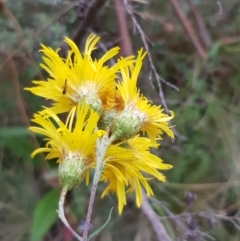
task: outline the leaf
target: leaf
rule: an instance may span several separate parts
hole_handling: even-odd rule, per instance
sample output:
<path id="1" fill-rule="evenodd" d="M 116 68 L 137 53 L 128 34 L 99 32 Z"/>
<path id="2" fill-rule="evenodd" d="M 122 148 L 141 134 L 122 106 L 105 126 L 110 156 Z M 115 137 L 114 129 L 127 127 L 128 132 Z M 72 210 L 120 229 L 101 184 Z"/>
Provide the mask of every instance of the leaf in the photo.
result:
<path id="1" fill-rule="evenodd" d="M 107 220 L 100 228 L 96 230 L 91 234 L 89 235 L 88 240 L 88 241 L 95 236 L 99 234 L 100 231 L 104 228 L 105 228 L 105 227 L 109 222 L 110 221 L 113 208 L 113 206 L 110 211 L 109 216 Z"/>
<path id="2" fill-rule="evenodd" d="M 58 203 L 59 197 L 59 192 L 56 190 L 52 190 L 43 196 L 38 202 L 36 206 L 33 214 L 33 218 L 31 230 L 31 241 L 40 241 L 48 231 L 51 226 L 53 225 L 57 218 L 57 213 L 56 211 Z"/>

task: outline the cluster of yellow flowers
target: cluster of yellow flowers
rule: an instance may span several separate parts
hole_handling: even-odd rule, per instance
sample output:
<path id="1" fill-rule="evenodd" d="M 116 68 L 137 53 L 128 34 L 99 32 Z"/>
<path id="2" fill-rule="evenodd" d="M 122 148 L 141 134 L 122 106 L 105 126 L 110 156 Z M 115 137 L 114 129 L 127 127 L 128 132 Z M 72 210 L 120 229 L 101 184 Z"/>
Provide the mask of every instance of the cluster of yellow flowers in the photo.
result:
<path id="1" fill-rule="evenodd" d="M 25 89 L 34 94 L 53 101 L 53 105 L 35 114 L 32 120 L 37 126 L 30 127 L 31 131 L 45 136 L 46 146 L 33 151 L 32 156 L 42 152 L 48 153 L 46 159 L 56 158 L 59 163 L 59 177 L 61 184 L 71 189 L 85 179 L 88 185 L 90 169 L 96 168 L 96 144 L 99 138 L 107 137 L 109 141 L 103 158 L 104 163 L 100 177 L 100 181 L 108 183 L 102 194 L 103 197 L 110 192 L 116 193 L 118 200 L 118 209 L 120 214 L 126 202 L 126 193 L 136 192 L 136 202 L 139 207 L 142 199 L 141 184 L 146 191 L 147 195 L 154 195 L 148 183 L 148 179 L 143 173 L 150 175 L 164 182 L 166 177 L 157 170 L 172 168 L 170 164 L 164 164 L 160 158 L 150 153 L 149 149 L 159 147 L 158 141 L 164 133 L 174 139 L 174 135 L 167 121 L 173 118 L 173 111 L 170 115 L 164 114 L 160 106 L 153 105 L 147 98 L 142 95 L 137 87 L 137 79 L 142 66 L 143 59 L 146 54 L 141 48 L 136 57 L 132 56 L 124 58 L 119 58 L 111 68 L 105 63 L 119 53 L 119 47 L 112 48 L 103 56 L 99 59 L 92 59 L 91 54 L 99 40 L 98 36 L 90 35 L 86 42 L 83 55 L 72 40 L 65 38 L 65 42 L 70 46 L 66 59 L 60 57 L 57 51 L 42 45 L 43 59 L 45 63 L 40 66 L 50 74 L 47 81 L 41 80 L 32 81 L 37 86 Z M 65 123 L 61 121 L 58 114 L 69 113 Z"/>

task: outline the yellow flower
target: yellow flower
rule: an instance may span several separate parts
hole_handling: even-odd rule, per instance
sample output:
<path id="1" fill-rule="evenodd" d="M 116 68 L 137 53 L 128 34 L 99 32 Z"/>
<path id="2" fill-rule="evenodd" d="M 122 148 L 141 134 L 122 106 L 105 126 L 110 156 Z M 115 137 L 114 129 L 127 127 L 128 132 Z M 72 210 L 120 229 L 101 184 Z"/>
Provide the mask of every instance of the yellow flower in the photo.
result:
<path id="1" fill-rule="evenodd" d="M 39 96 L 53 100 L 54 104 L 51 108 L 47 108 L 35 115 L 32 121 L 39 126 L 29 127 L 31 131 L 45 136 L 46 146 L 37 149 L 32 153 L 32 157 L 39 153 L 47 153 L 46 159 L 56 159 L 59 164 L 58 174 L 62 186 L 68 189 L 78 186 L 84 177 L 88 185 L 90 169 L 96 168 L 98 178 L 101 170 L 101 182 L 109 182 L 102 195 L 103 197 L 110 192 L 116 193 L 118 200 L 118 210 L 120 214 L 126 202 L 126 193 L 136 192 L 136 204 L 140 207 L 142 200 L 141 185 L 146 191 L 147 195 L 153 195 L 153 191 L 148 183 L 149 176 L 154 177 L 161 181 L 165 181 L 165 176 L 158 170 L 170 169 L 171 165 L 166 164 L 158 157 L 150 153 L 148 149 L 158 147 L 156 140 L 161 138 L 164 132 L 174 139 L 174 135 L 167 122 L 173 118 L 173 112 L 169 115 L 163 113 L 163 109 L 159 106 L 152 105 L 150 101 L 140 93 L 136 86 L 143 59 L 146 54 L 141 49 L 135 61 L 131 56 L 127 58 L 121 58 L 113 67 L 109 67 L 104 64 L 119 52 L 119 47 L 109 50 L 100 60 L 92 60 L 91 54 L 100 38 L 90 34 L 86 44 L 84 54 L 81 54 L 76 45 L 69 39 L 65 37 L 65 41 L 70 47 L 65 60 L 58 55 L 59 50 L 55 51 L 42 45 L 44 55 L 43 59 L 45 63 L 40 65 L 51 75 L 47 81 L 32 81 L 38 86 L 26 89 Z M 96 140 L 107 133 L 111 135 L 105 139 L 107 151 L 99 155 L 99 150 L 96 146 Z M 69 112 L 66 123 L 62 122 L 56 114 Z M 149 138 L 136 136 L 140 131 L 147 134 Z M 121 76 L 121 81 L 114 83 L 118 72 Z M 103 164 L 101 158 L 96 165 L 96 157 L 102 157 L 105 153 Z M 96 130 L 100 127 L 106 131 Z"/>
<path id="2" fill-rule="evenodd" d="M 154 155 L 149 152 L 149 148 L 152 147 L 157 148 L 158 146 L 157 142 L 152 143 L 150 139 L 142 137 L 135 136 L 134 138 L 128 140 L 125 144 L 125 148 L 118 145 L 111 145 L 108 149 L 105 156 L 107 160 L 106 164 L 101 177 L 101 181 L 107 182 L 109 183 L 102 195 L 102 197 L 109 193 L 109 192 L 116 193 L 118 200 L 118 210 L 120 215 L 125 204 L 126 206 L 126 193 L 136 192 L 136 203 L 138 207 L 141 205 L 142 199 L 141 184 L 145 190 L 148 196 L 153 195 L 153 192 L 151 188 L 148 183 L 149 178 L 146 178 L 143 174 L 143 172 L 158 179 L 160 181 L 165 181 L 165 176 L 157 171 L 160 170 L 170 169 L 172 166 L 168 164 L 164 164 L 162 160 L 158 157 Z M 126 186 L 128 188 L 126 191 Z"/>
<path id="3" fill-rule="evenodd" d="M 125 65 L 125 59 L 119 60 L 119 65 L 122 81 L 116 84 L 121 97 L 124 103 L 122 110 L 119 110 L 119 114 L 117 118 L 115 118 L 112 130 L 115 136 L 115 139 L 126 139 L 136 135 L 139 131 L 146 132 L 151 140 L 153 141 L 157 138 L 160 138 L 163 133 L 164 132 L 173 139 L 174 135 L 172 131 L 169 126 L 168 121 L 172 119 L 175 113 L 170 112 L 170 116 L 163 113 L 163 109 L 159 106 L 153 105 L 147 98 L 140 94 L 140 90 L 136 88 L 138 76 L 142 66 L 143 57 L 147 54 L 141 49 L 138 53 L 135 65 Z"/>
<path id="4" fill-rule="evenodd" d="M 59 163 L 59 177 L 61 185 L 70 189 L 79 185 L 81 181 L 85 178 L 87 185 L 89 181 L 89 172 L 96 167 L 95 146 L 97 138 L 101 137 L 106 132 L 101 130 L 95 131 L 99 118 L 98 114 L 89 107 L 84 105 L 79 105 L 72 109 L 68 116 L 66 123 L 63 123 L 59 118 L 52 110 L 47 108 L 43 111 L 36 114 L 32 120 L 38 126 L 33 126 L 28 129 L 34 132 L 40 134 L 46 137 L 45 139 L 46 143 L 45 147 L 39 148 L 32 153 L 32 157 L 39 153 L 47 153 L 46 160 L 56 158 Z M 135 136 L 135 137 L 119 144 L 110 145 L 107 150 L 104 159 L 106 162 L 101 175 L 101 181 L 109 183 L 102 195 L 103 196 L 110 192 L 115 192 L 118 198 L 118 208 L 120 215 L 126 202 L 126 193 L 136 192 L 136 200 L 137 206 L 141 205 L 142 196 L 141 191 L 141 184 L 149 195 L 153 195 L 152 190 L 148 183 L 148 179 L 142 174 L 145 173 L 150 175 L 161 181 L 165 181 L 165 176 L 157 171 L 171 168 L 172 166 L 164 163 L 161 159 L 149 152 L 150 147 L 157 148 L 159 144 L 151 142 L 148 138 Z"/>
<path id="5" fill-rule="evenodd" d="M 111 67 L 104 65 L 105 63 L 119 52 L 119 47 L 112 48 L 103 56 L 97 60 L 92 59 L 91 54 L 100 38 L 94 35 L 90 35 L 87 40 L 83 55 L 73 41 L 66 37 L 65 36 L 65 41 L 68 45 L 70 49 L 68 52 L 66 59 L 62 59 L 58 54 L 59 49 L 55 51 L 52 49 L 42 45 L 42 51 L 45 55 L 43 58 L 45 64 L 40 64 L 41 67 L 47 71 L 50 76 L 46 81 L 35 80 L 33 83 L 38 86 L 24 89 L 31 91 L 34 94 L 54 101 L 54 105 L 51 109 L 56 113 L 61 113 L 70 111 L 76 105 L 83 102 L 90 105 L 91 108 L 101 114 L 102 110 L 110 108 L 114 103 L 115 83 L 116 73 L 118 69 L 118 64 Z"/>
<path id="6" fill-rule="evenodd" d="M 38 148 L 32 153 L 32 157 L 39 153 L 47 153 L 46 160 L 56 158 L 58 163 L 60 163 L 59 174 L 60 181 L 63 186 L 67 185 L 69 189 L 79 184 L 85 176 L 86 169 L 91 167 L 95 159 L 95 141 L 106 132 L 101 130 L 95 131 L 95 130 L 99 117 L 97 113 L 92 111 L 88 106 L 83 105 L 79 105 L 73 108 L 69 114 L 65 125 L 51 109 L 45 109 L 45 111 L 34 115 L 32 122 L 36 123 L 39 126 L 33 126 L 28 129 L 34 132 L 45 136 L 46 147 Z M 76 108 L 76 121 L 74 118 L 75 108 Z"/>

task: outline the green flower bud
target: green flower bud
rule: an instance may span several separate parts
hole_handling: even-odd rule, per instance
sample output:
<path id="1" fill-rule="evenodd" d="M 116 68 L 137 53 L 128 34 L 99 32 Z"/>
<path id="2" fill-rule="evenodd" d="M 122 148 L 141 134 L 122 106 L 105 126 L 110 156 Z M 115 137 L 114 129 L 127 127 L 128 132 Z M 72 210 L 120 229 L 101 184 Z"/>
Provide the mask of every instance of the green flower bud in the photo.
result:
<path id="1" fill-rule="evenodd" d="M 78 103 L 84 103 L 90 106 L 90 108 L 97 112 L 99 115 L 100 116 L 101 116 L 103 111 L 102 104 L 101 100 L 95 95 L 89 94 L 88 94 L 78 99 Z"/>
<path id="2" fill-rule="evenodd" d="M 105 110 L 103 113 L 103 114 L 100 119 L 98 125 L 99 129 L 102 129 L 107 131 L 111 128 L 113 121 L 115 118 L 117 114 L 117 111 L 114 109 L 108 109 L 110 110 Z"/>
<path id="3" fill-rule="evenodd" d="M 67 187 L 68 189 L 69 190 L 79 185 L 84 178 L 85 176 L 85 164 L 82 160 L 76 159 L 63 159 L 59 166 L 58 173 L 59 180 L 62 187 Z"/>
<path id="4" fill-rule="evenodd" d="M 142 123 L 138 117 L 138 116 L 133 114 L 132 112 L 128 110 L 124 110 L 114 120 L 113 124 L 112 129 L 111 129 L 114 140 L 121 139 L 121 140 L 128 139 L 134 136 L 139 132 L 142 125 Z"/>

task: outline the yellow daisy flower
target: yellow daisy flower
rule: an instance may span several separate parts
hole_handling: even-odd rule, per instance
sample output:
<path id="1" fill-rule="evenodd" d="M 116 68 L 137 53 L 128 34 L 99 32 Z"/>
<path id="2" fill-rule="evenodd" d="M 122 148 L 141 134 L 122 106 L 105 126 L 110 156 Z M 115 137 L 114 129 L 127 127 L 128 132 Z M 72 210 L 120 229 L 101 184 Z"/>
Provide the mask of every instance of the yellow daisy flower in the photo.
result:
<path id="1" fill-rule="evenodd" d="M 140 90 L 137 87 L 137 81 L 140 70 L 141 70 L 143 58 L 145 57 L 146 53 L 141 49 L 138 53 L 135 65 L 125 65 L 125 59 L 119 60 L 119 65 L 122 81 L 116 84 L 120 95 L 122 99 L 124 104 L 123 109 L 118 111 L 119 115 L 115 119 L 113 125 L 112 131 L 115 135 L 115 139 L 126 139 L 136 135 L 139 131 L 146 132 L 150 139 L 153 141 L 157 138 L 160 138 L 163 133 L 164 132 L 173 139 L 174 137 L 173 131 L 169 127 L 168 121 L 172 119 L 175 113 L 171 112 L 170 111 L 170 115 L 164 114 L 161 106 L 152 105 L 152 104 L 147 98 L 140 94 Z"/>
<path id="2" fill-rule="evenodd" d="M 155 148 L 159 147 L 157 143 L 152 143 L 150 139 L 142 137 L 135 136 L 134 138 L 127 140 L 125 144 L 126 146 L 125 148 L 118 145 L 111 145 L 107 150 L 105 157 L 107 161 L 101 177 L 101 181 L 109 183 L 102 195 L 102 197 L 109 193 L 109 192 L 116 193 L 118 200 L 118 210 L 120 215 L 122 211 L 125 204 L 126 206 L 126 193 L 136 192 L 136 203 L 138 207 L 141 205 L 142 199 L 141 184 L 145 190 L 148 196 L 153 195 L 153 192 L 151 188 L 148 183 L 149 178 L 147 178 L 142 174 L 145 173 L 156 178 L 160 181 L 165 181 L 165 176 L 157 171 L 160 170 L 170 169 L 172 166 L 168 164 L 164 164 L 162 160 L 158 157 L 154 155 L 149 152 L 149 148 L 153 147 Z M 128 188 L 126 191 L 126 186 Z"/>
<path id="3" fill-rule="evenodd" d="M 67 187 L 69 190 L 74 187 L 79 185 L 85 177 L 87 185 L 89 182 L 89 170 L 96 168 L 95 147 L 97 138 L 101 137 L 106 132 L 101 130 L 95 131 L 99 118 L 98 114 L 88 107 L 78 105 L 72 109 L 68 116 L 66 123 L 63 123 L 55 113 L 50 109 L 46 108 L 44 112 L 40 112 L 34 115 L 32 121 L 39 126 L 31 126 L 29 129 L 34 132 L 45 136 L 46 146 L 35 150 L 32 154 L 32 157 L 39 153 L 47 153 L 46 160 L 56 158 L 59 163 L 59 178 L 63 187 Z M 164 163 L 161 159 L 149 152 L 149 148 L 153 147 L 157 148 L 159 144 L 150 142 L 150 139 L 137 136 L 122 143 L 109 146 L 104 158 L 106 161 L 101 177 L 101 181 L 109 183 L 102 195 L 103 196 L 110 192 L 116 192 L 118 199 L 118 208 L 120 215 L 126 202 L 126 193 L 130 193 L 136 190 L 136 199 L 137 207 L 141 205 L 142 196 L 140 187 L 142 184 L 148 195 L 153 195 L 152 190 L 148 183 L 148 179 L 142 173 L 146 173 L 156 178 L 161 181 L 165 181 L 165 176 L 157 171 L 171 168 L 172 166 Z M 74 108 L 78 109 L 75 112 Z"/>
<path id="4" fill-rule="evenodd" d="M 169 115 L 164 114 L 160 106 L 153 105 L 147 98 L 143 96 L 137 88 L 137 79 L 142 66 L 143 57 L 147 54 L 140 50 L 135 61 L 130 57 L 121 59 L 112 68 L 105 65 L 107 61 L 118 53 L 119 47 L 109 50 L 100 60 L 92 60 L 91 54 L 100 38 L 94 35 L 90 35 L 86 43 L 84 54 L 81 54 L 76 45 L 69 39 L 65 37 L 65 42 L 71 47 L 65 60 L 60 57 L 57 51 L 42 45 L 43 59 L 45 63 L 40 65 L 51 75 L 47 81 L 32 81 L 38 86 L 26 89 L 39 96 L 53 100 L 54 104 L 51 108 L 47 108 L 35 115 L 32 121 L 39 126 L 29 127 L 31 131 L 45 136 L 46 146 L 36 150 L 31 154 L 34 156 L 39 153 L 47 153 L 46 160 L 56 158 L 59 163 L 59 178 L 64 189 L 70 189 L 78 185 L 85 178 L 88 185 L 90 169 L 95 168 L 98 173 L 102 170 L 101 181 L 109 183 L 101 196 L 104 196 L 110 192 L 115 192 L 118 199 L 118 210 L 120 214 L 126 202 L 126 193 L 136 192 L 136 205 L 141 206 L 142 197 L 141 186 L 146 190 L 147 195 L 153 195 L 153 191 L 148 183 L 149 178 L 144 176 L 144 173 L 165 182 L 165 176 L 157 170 L 171 169 L 172 165 L 164 164 L 161 159 L 149 152 L 150 147 L 159 147 L 155 140 L 160 138 L 164 132 L 174 139 L 174 135 L 167 122 L 173 118 L 173 112 Z M 110 135 L 109 140 L 106 136 L 105 152 L 96 160 L 99 155 L 94 152 L 101 150 L 95 145 L 98 138 L 106 134 L 106 132 Z M 69 112 L 66 123 L 62 122 L 56 114 L 65 112 Z M 146 132 L 149 138 L 136 136 L 140 131 Z M 116 73 L 120 73 L 122 81 L 115 83 Z M 106 131 L 96 130 L 100 127 Z M 100 163 L 104 155 L 104 162 Z"/>
<path id="5" fill-rule="evenodd" d="M 46 136 L 45 140 L 46 142 L 46 147 L 38 148 L 32 153 L 32 157 L 39 153 L 48 153 L 46 157 L 47 160 L 57 158 L 57 162 L 60 162 L 59 173 L 60 182 L 63 186 L 67 185 L 69 189 L 79 184 L 83 179 L 85 177 L 86 169 L 91 167 L 95 159 L 95 141 L 106 132 L 101 130 L 95 131 L 95 130 L 99 117 L 97 113 L 92 111 L 89 107 L 85 107 L 85 105 L 79 105 L 73 108 L 69 114 L 65 125 L 51 109 L 45 109 L 45 111 L 34 115 L 32 122 L 36 123 L 39 126 L 33 126 L 28 129 L 34 132 Z M 74 119 L 76 107 L 76 120 Z"/>
<path id="6" fill-rule="evenodd" d="M 107 61 L 116 55 L 119 51 L 119 47 L 112 48 L 103 56 L 97 60 L 92 59 L 91 54 L 100 38 L 94 35 L 90 35 L 86 41 L 85 50 L 82 55 L 75 43 L 65 36 L 65 41 L 68 45 L 70 49 L 68 52 L 66 59 L 62 59 L 59 55 L 58 50 L 54 51 L 54 50 L 43 45 L 41 50 L 44 54 L 43 61 L 44 59 L 45 64 L 40 64 L 41 67 L 47 71 L 50 76 L 47 81 L 39 80 L 31 81 L 38 86 L 24 89 L 31 91 L 34 94 L 54 101 L 54 105 L 51 109 L 56 113 L 61 113 L 70 111 L 76 105 L 83 102 L 88 104 L 101 115 L 102 110 L 109 108 L 114 104 L 114 96 L 116 72 L 118 69 L 118 64 L 111 67 L 104 65 Z"/>

